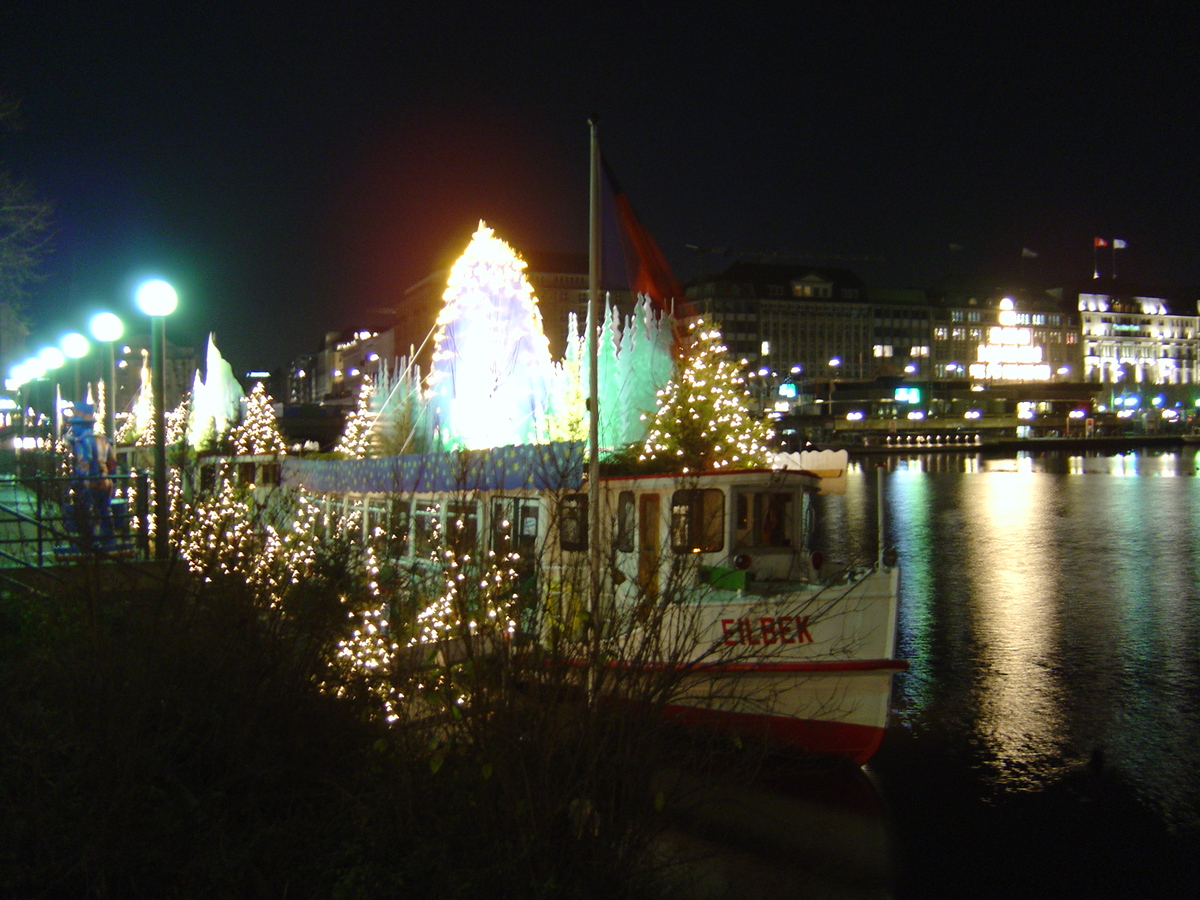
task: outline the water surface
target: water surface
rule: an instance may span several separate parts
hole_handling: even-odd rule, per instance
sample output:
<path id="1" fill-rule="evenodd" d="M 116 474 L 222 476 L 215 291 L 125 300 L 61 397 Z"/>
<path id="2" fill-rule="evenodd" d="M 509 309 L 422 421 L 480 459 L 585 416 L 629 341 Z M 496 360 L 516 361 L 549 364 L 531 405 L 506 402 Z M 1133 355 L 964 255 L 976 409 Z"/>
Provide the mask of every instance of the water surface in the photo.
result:
<path id="1" fill-rule="evenodd" d="M 877 478 L 883 478 L 886 535 L 898 550 L 902 567 L 900 651 L 912 668 L 895 683 L 892 726 L 879 755 L 869 768 L 892 818 L 898 893 L 903 895 L 1058 896 L 1117 883 L 1144 896 L 1168 893 L 1200 875 L 1192 848 L 1200 849 L 1200 483 L 1194 449 L 1180 452 L 1128 453 L 1108 456 L 935 454 L 856 461 L 848 475 L 845 494 L 820 498 L 816 542 L 833 564 L 875 551 Z"/>

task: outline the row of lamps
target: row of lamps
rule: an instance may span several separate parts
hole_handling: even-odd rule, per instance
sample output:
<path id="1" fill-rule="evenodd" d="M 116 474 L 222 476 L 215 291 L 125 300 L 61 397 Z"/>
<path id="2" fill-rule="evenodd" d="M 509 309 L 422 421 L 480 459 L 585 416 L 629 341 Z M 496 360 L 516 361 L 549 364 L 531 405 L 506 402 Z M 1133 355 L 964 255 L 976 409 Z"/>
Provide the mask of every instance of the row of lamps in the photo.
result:
<path id="1" fill-rule="evenodd" d="M 160 527 L 155 528 L 157 558 L 162 559 L 167 556 L 167 528 L 169 505 L 166 470 L 165 429 L 165 358 L 166 352 L 165 319 L 177 308 L 178 296 L 171 284 L 161 280 L 151 280 L 140 286 L 136 293 L 137 306 L 151 319 L 151 346 L 152 384 L 155 420 L 154 475 L 155 507 L 159 512 Z M 7 390 L 18 391 L 26 383 L 45 377 L 47 373 L 62 367 L 68 358 L 74 360 L 74 397 L 80 399 L 79 361 L 90 351 L 90 343 L 84 335 L 74 332 L 64 336 L 58 347 L 46 347 L 35 356 L 13 367 L 5 384 Z M 106 347 L 106 375 L 105 434 L 115 442 L 116 365 L 114 343 L 124 335 L 124 322 L 112 312 L 102 312 L 91 318 L 90 329 L 94 339 Z"/>

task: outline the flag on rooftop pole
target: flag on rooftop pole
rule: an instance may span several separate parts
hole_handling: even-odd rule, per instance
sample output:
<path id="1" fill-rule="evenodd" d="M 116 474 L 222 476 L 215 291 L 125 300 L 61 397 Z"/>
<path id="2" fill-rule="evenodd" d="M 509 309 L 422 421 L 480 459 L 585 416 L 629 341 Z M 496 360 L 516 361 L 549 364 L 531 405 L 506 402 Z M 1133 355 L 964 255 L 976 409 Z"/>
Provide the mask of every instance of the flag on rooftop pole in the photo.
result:
<path id="1" fill-rule="evenodd" d="M 1117 276 L 1116 265 L 1116 251 L 1119 249 L 1125 249 L 1127 245 L 1125 240 L 1121 239 L 1113 239 L 1112 244 L 1113 266 L 1113 272 L 1112 276 L 1115 280 Z"/>
<path id="2" fill-rule="evenodd" d="M 1098 279 L 1100 276 L 1098 268 L 1097 248 L 1108 246 L 1107 241 L 1101 237 L 1094 237 L 1093 245 L 1094 279 Z"/>
<path id="3" fill-rule="evenodd" d="M 1038 253 L 1033 250 L 1026 247 L 1022 249 L 1021 254 L 1023 259 L 1033 259 L 1038 258 Z"/>

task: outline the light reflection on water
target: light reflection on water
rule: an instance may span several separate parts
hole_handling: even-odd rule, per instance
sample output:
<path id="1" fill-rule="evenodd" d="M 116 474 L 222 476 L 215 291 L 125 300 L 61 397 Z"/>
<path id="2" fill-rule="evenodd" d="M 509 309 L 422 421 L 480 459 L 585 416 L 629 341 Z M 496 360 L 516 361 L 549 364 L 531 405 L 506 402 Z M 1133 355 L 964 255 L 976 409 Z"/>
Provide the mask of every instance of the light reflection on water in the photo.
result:
<path id="1" fill-rule="evenodd" d="M 856 462 L 848 474 L 845 494 L 820 497 L 816 538 L 832 564 L 875 551 L 875 471 L 884 473 L 888 538 L 898 549 L 903 572 L 899 654 L 910 660 L 910 672 L 898 679 L 893 708 L 895 726 L 953 741 L 998 793 L 1040 790 L 1086 764 L 1098 751 L 1170 823 L 1194 829 L 1200 821 L 1200 486 L 1195 450 L 1129 454 L 1107 456 L 1021 455 L 1014 458 L 987 458 L 972 454 L 934 454 Z"/>

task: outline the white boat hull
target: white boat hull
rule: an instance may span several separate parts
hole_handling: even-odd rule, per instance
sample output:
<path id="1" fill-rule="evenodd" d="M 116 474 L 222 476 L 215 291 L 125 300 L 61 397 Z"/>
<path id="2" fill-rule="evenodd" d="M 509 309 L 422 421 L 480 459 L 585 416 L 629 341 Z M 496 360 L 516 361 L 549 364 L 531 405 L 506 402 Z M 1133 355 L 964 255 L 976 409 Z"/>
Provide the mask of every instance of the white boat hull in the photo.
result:
<path id="1" fill-rule="evenodd" d="M 881 568 L 809 593 L 768 598 L 718 594 L 664 619 L 660 626 L 666 634 L 657 660 L 629 666 L 641 670 L 673 669 L 681 674 L 680 684 L 663 709 L 666 718 L 679 724 L 728 732 L 748 740 L 767 741 L 771 746 L 865 763 L 878 748 L 888 723 L 893 675 L 906 670 L 907 662 L 893 658 L 899 572 L 894 568 Z M 684 641 L 692 640 L 693 651 L 684 650 Z"/>

